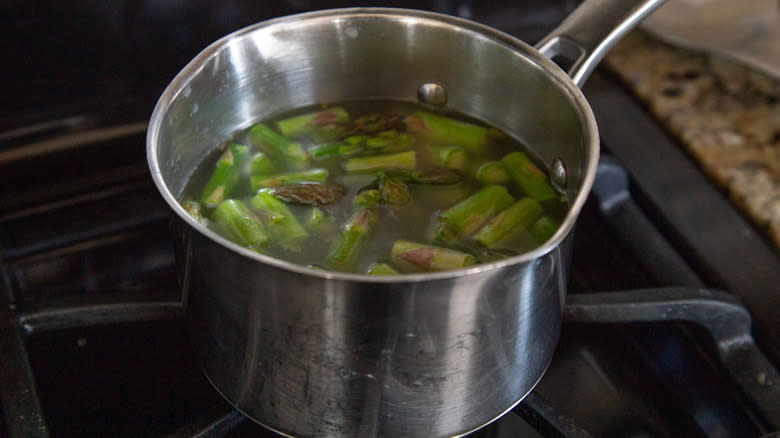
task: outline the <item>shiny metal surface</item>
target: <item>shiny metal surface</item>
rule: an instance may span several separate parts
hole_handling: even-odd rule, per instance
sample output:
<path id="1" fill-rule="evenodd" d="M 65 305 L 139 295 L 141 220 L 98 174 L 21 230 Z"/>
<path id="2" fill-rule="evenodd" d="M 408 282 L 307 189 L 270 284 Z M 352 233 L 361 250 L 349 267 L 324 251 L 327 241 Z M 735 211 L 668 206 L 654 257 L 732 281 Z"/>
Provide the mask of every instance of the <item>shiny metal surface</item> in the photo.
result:
<path id="1" fill-rule="evenodd" d="M 447 102 L 447 93 L 445 88 L 439 84 L 430 82 L 431 83 L 426 83 L 420 86 L 418 90 L 418 100 L 422 103 L 435 106 L 444 106 Z"/>
<path id="2" fill-rule="evenodd" d="M 194 339 L 205 373 L 217 389 L 240 410 L 274 430 L 296 436 L 450 436 L 468 433 L 506 412 L 534 387 L 549 362 L 559 335 L 571 239 L 567 239 L 592 184 L 598 158 L 598 136 L 593 116 L 578 87 L 553 63 L 527 44 L 499 32 L 466 20 L 427 12 L 387 9 L 349 9 L 318 12 L 268 21 L 233 33 L 204 50 L 172 82 L 161 97 L 151 119 L 147 139 L 148 157 L 153 178 L 167 202 L 177 214 L 177 256 Z M 235 131 L 277 113 L 320 102 L 373 98 L 415 101 L 421 84 L 437 83 L 447 91 L 447 107 L 474 116 L 508 132 L 527 144 L 548 167 L 556 157 L 566 163 L 570 211 L 552 240 L 537 250 L 498 262 L 451 272 L 384 277 L 317 271 L 248 251 L 204 228 L 191 219 L 176 201 L 200 158 Z"/>

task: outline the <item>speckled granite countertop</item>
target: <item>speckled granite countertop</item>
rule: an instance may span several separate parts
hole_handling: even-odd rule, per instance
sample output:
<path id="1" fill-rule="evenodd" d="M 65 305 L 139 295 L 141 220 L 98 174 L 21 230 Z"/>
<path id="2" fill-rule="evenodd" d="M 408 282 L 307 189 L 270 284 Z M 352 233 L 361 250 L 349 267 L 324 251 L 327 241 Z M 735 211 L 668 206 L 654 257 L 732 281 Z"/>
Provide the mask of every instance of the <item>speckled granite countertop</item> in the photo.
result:
<path id="1" fill-rule="evenodd" d="M 629 35 L 611 51 L 605 60 L 605 65 L 620 76 L 665 126 L 698 161 L 709 176 L 728 193 L 731 198 L 780 249 L 780 82 L 728 60 L 670 46 L 641 31 L 635 31 Z"/>

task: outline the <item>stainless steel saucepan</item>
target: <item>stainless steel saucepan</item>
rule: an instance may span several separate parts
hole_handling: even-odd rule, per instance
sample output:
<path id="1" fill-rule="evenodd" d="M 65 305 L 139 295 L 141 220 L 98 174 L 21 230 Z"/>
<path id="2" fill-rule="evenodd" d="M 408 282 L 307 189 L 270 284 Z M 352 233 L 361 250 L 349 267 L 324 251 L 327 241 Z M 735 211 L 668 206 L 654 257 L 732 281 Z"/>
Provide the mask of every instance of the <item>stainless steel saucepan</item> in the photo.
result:
<path id="1" fill-rule="evenodd" d="M 599 152 L 598 131 L 590 108 L 578 87 L 617 39 L 663 1 L 591 0 L 581 5 L 563 24 L 534 48 L 501 32 L 470 21 L 433 13 L 407 10 L 363 8 L 321 11 L 267 21 L 235 32 L 210 45 L 178 74 L 161 96 L 151 118 L 147 139 L 148 160 L 155 183 L 176 215 L 177 257 L 193 338 L 204 372 L 215 387 L 238 409 L 269 428 L 293 436 L 374 436 L 425 437 L 463 435 L 497 418 L 521 400 L 539 380 L 550 361 L 559 336 L 572 228 L 593 183 Z M 176 202 L 199 160 L 231 134 L 255 121 L 310 104 L 359 99 L 423 100 L 468 114 L 512 134 L 530 147 L 552 171 L 554 181 L 564 188 L 572 207 L 553 239 L 534 251 L 505 260 L 451 272 L 381 277 L 313 270 L 249 251 L 200 226 Z M 567 61 L 568 74 L 549 59 Z"/>

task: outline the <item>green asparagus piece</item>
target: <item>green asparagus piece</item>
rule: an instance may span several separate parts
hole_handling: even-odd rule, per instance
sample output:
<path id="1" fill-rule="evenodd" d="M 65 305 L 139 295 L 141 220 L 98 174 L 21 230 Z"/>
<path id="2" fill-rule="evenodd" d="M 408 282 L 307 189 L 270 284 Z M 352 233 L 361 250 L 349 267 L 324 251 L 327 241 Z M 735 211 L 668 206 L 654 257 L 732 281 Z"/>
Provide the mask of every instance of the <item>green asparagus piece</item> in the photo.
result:
<path id="1" fill-rule="evenodd" d="M 475 264 L 477 260 L 472 255 L 462 252 L 450 249 L 403 240 L 399 240 L 394 243 L 391 252 L 391 256 L 394 263 L 411 271 L 425 271 L 425 272 L 450 270 L 457 269 Z"/>
<path id="2" fill-rule="evenodd" d="M 367 272 L 368 275 L 377 276 L 386 276 L 399 275 L 399 272 L 393 268 L 389 265 L 384 263 L 373 263 L 369 268 Z"/>
<path id="3" fill-rule="evenodd" d="M 411 201 L 411 196 L 407 185 L 399 179 L 392 178 L 383 172 L 379 178 L 379 191 L 381 194 L 381 198 L 384 203 L 394 205 L 405 205 Z"/>
<path id="4" fill-rule="evenodd" d="M 463 178 L 462 174 L 456 170 L 444 168 L 429 167 L 425 169 L 415 171 L 410 174 L 411 181 L 420 184 L 454 184 L 460 182 Z"/>
<path id="5" fill-rule="evenodd" d="M 408 149 L 413 144 L 413 139 L 409 134 L 403 133 L 400 134 L 395 131 L 383 131 L 383 133 L 366 139 L 365 144 L 368 149 L 384 152 L 395 152 Z M 397 135 L 392 135 L 388 133 L 394 133 Z"/>
<path id="6" fill-rule="evenodd" d="M 205 186 L 201 196 L 201 202 L 208 207 L 214 207 L 228 197 L 240 180 L 242 168 L 248 157 L 248 147 L 231 142 L 225 150 L 217 162 L 215 169 Z"/>
<path id="7" fill-rule="evenodd" d="M 252 175 L 265 175 L 270 174 L 278 170 L 276 165 L 273 160 L 268 157 L 268 155 L 262 152 L 258 152 L 252 156 L 249 166 L 249 173 Z"/>
<path id="8" fill-rule="evenodd" d="M 464 200 L 442 213 L 439 217 L 440 221 L 453 226 L 457 228 L 459 236 L 469 236 L 480 228 L 498 212 L 507 208 L 515 201 L 503 186 L 493 185 L 488 185 L 475 194 Z"/>
<path id="9" fill-rule="evenodd" d="M 197 201 L 190 200 L 186 200 L 181 203 L 182 206 L 193 219 L 202 224 L 207 224 L 207 219 L 203 216 L 201 206 Z"/>
<path id="10" fill-rule="evenodd" d="M 277 122 L 277 126 L 282 135 L 289 138 L 312 134 L 324 127 L 336 124 L 344 123 L 349 121 L 349 114 L 341 107 L 333 107 L 321 111 L 309 113 L 282 120 Z"/>
<path id="11" fill-rule="evenodd" d="M 513 152 L 505 156 L 501 160 L 512 180 L 529 196 L 539 201 L 541 201 L 554 198 L 558 196 L 555 191 L 549 184 L 546 176 L 530 159 L 524 152 Z"/>
<path id="12" fill-rule="evenodd" d="M 483 184 L 506 184 L 510 179 L 504 164 L 498 161 L 491 161 L 483 164 L 477 169 L 475 176 L 476 179 Z"/>
<path id="13" fill-rule="evenodd" d="M 262 124 L 256 124 L 250 128 L 248 134 L 251 141 L 254 146 L 269 154 L 273 158 L 284 161 L 287 166 L 293 169 L 301 169 L 306 167 L 308 163 L 308 156 L 301 146 L 297 143 L 293 142 Z"/>
<path id="14" fill-rule="evenodd" d="M 464 170 L 467 164 L 467 155 L 465 149 L 461 147 L 454 146 L 445 148 L 439 151 L 439 158 L 442 165 L 446 167 L 460 170 Z"/>
<path id="15" fill-rule="evenodd" d="M 398 153 L 391 154 L 352 158 L 343 163 L 344 170 L 350 173 L 369 173 L 384 170 L 393 169 L 412 170 L 416 165 L 416 156 L 415 151 L 407 151 Z"/>
<path id="16" fill-rule="evenodd" d="M 330 230 L 335 224 L 334 218 L 321 209 L 313 206 L 305 217 L 305 224 L 308 229 L 312 231 L 316 231 L 326 235 L 326 230 Z"/>
<path id="17" fill-rule="evenodd" d="M 479 153 L 483 152 L 486 141 L 486 136 L 487 128 L 469 123 L 452 119 L 424 111 L 418 111 L 406 118 L 407 129 L 410 133 L 415 134 L 425 139 L 436 143 L 464 147 L 473 153 Z"/>
<path id="18" fill-rule="evenodd" d="M 375 227 L 377 220 L 377 211 L 373 208 L 366 208 L 359 211 L 353 215 L 344 227 L 344 231 L 338 244 L 329 255 L 328 259 L 329 265 L 333 268 L 341 270 L 350 270 L 355 264 L 362 248 Z"/>
<path id="19" fill-rule="evenodd" d="M 508 208 L 500 212 L 475 234 L 474 239 L 478 242 L 488 247 L 492 247 L 510 235 L 513 230 L 527 228 L 533 224 L 543 213 L 543 208 L 538 202 L 531 198 L 523 198 L 516 202 Z"/>
<path id="20" fill-rule="evenodd" d="M 291 251 L 300 251 L 301 247 L 301 241 L 310 235 L 295 216 L 283 202 L 275 197 L 270 191 L 262 190 L 251 200 L 251 205 L 255 210 L 264 220 L 265 225 L 274 241 L 280 246 Z"/>
<path id="21" fill-rule="evenodd" d="M 308 182 L 321 183 L 327 182 L 328 174 L 327 169 L 319 168 L 315 168 L 302 171 L 291 172 L 275 175 L 254 175 L 250 176 L 250 183 L 253 191 L 265 188 L 277 187 L 288 184 Z"/>
<path id="22" fill-rule="evenodd" d="M 334 184 L 310 183 L 296 183 L 286 185 L 273 189 L 272 194 L 277 198 L 287 203 L 291 204 L 317 206 L 332 204 L 340 201 L 344 197 L 344 192 L 342 188 Z"/>
<path id="23" fill-rule="evenodd" d="M 380 191 L 375 189 L 369 189 L 358 193 L 353 199 L 352 204 L 354 210 L 356 211 L 375 206 L 382 202 L 382 195 Z"/>
<path id="24" fill-rule="evenodd" d="M 266 244 L 269 238 L 260 220 L 253 214 L 248 209 L 244 203 L 238 200 L 229 199 L 220 203 L 215 209 L 213 215 L 214 219 L 218 223 L 228 236 L 232 240 L 242 246 L 259 251 Z"/>
<path id="25" fill-rule="evenodd" d="M 541 243 L 543 243 L 550 239 L 555 233 L 560 225 L 558 224 L 547 216 L 543 216 L 535 222 L 531 228 L 531 234 Z"/>
<path id="26" fill-rule="evenodd" d="M 317 161 L 338 158 L 343 158 L 352 156 L 362 152 L 364 148 L 360 143 L 352 144 L 345 142 L 339 142 L 335 143 L 331 143 L 313 146 L 308 151 L 312 159 Z"/>

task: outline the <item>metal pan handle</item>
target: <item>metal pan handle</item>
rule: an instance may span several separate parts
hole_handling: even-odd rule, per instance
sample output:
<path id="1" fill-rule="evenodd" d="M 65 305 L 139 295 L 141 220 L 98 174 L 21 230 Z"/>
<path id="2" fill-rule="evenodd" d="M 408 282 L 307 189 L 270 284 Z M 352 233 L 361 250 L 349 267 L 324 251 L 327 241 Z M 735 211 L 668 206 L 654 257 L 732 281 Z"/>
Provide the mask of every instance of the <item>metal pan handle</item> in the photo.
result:
<path id="1" fill-rule="evenodd" d="M 667 0 L 590 0 L 583 3 L 554 30 L 535 46 L 542 54 L 551 59 L 563 61 L 568 64 L 567 73 L 580 88 L 604 55 L 622 38 L 625 33 Z"/>

